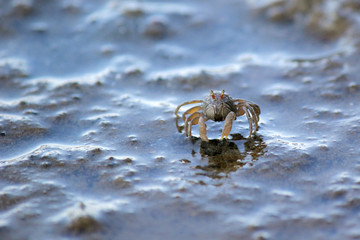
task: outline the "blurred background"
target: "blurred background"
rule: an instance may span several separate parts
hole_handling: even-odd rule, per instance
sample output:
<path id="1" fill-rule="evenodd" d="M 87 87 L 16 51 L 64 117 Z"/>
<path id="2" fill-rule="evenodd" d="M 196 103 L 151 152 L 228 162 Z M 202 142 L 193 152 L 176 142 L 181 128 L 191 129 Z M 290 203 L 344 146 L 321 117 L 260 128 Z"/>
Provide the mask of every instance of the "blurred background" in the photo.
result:
<path id="1" fill-rule="evenodd" d="M 252 239 L 360 239 L 360 152 L 359 148 L 360 120 L 358 103 L 360 98 L 359 63 L 360 41 L 360 3 L 356 0 L 208 0 L 188 1 L 56 0 L 0 0 L 0 239 Z M 183 121 L 174 116 L 175 108 L 183 102 L 203 99 L 211 90 L 226 90 L 230 96 L 255 102 L 261 109 L 259 129 L 253 138 L 247 138 L 249 131 L 246 116 L 238 117 L 234 123 L 229 140 L 219 141 L 224 122 L 207 122 L 209 143 L 200 142 L 197 126 L 193 127 L 193 138 L 186 138 L 182 128 Z"/>

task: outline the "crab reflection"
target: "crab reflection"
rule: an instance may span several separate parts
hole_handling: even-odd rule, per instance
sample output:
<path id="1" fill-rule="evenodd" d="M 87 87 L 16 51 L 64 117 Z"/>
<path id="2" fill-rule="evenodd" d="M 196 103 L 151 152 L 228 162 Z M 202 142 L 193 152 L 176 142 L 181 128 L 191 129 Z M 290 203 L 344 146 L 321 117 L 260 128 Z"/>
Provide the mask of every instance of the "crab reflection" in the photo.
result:
<path id="1" fill-rule="evenodd" d="M 195 167 L 206 172 L 200 174 L 215 178 L 219 178 L 225 176 L 229 173 L 235 171 L 240 168 L 247 164 L 252 165 L 254 161 L 255 161 L 266 152 L 266 145 L 263 141 L 261 137 L 256 135 L 250 139 L 243 138 L 240 134 L 236 134 L 232 135 L 232 140 L 239 140 L 238 146 L 234 141 L 211 140 L 208 142 L 201 142 L 200 149 L 200 153 L 203 160 L 208 160 L 208 164 Z"/>

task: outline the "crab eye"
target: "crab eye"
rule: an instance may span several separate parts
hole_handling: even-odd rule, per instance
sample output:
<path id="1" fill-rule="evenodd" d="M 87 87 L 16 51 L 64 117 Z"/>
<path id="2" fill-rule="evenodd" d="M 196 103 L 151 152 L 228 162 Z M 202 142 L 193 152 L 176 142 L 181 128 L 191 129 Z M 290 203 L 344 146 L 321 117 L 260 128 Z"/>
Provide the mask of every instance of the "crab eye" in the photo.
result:
<path id="1" fill-rule="evenodd" d="M 225 92 L 225 90 L 222 90 L 221 92 L 221 96 L 220 96 L 221 98 L 222 100 Z"/>
<path id="2" fill-rule="evenodd" d="M 215 99 L 215 96 L 213 91 L 211 90 L 210 89 L 210 94 L 213 99 Z"/>

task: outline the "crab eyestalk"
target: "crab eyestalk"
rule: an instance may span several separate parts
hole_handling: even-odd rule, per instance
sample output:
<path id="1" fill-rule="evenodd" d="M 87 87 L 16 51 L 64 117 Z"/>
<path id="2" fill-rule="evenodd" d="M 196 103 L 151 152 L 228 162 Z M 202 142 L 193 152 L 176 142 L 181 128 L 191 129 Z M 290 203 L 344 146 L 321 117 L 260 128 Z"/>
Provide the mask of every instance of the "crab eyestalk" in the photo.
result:
<path id="1" fill-rule="evenodd" d="M 221 97 L 222 100 L 225 92 L 225 91 L 226 90 L 222 90 L 221 93 L 220 97 Z"/>
<path id="2" fill-rule="evenodd" d="M 210 94 L 213 99 L 215 99 L 215 95 L 213 91 L 211 90 L 210 89 Z"/>

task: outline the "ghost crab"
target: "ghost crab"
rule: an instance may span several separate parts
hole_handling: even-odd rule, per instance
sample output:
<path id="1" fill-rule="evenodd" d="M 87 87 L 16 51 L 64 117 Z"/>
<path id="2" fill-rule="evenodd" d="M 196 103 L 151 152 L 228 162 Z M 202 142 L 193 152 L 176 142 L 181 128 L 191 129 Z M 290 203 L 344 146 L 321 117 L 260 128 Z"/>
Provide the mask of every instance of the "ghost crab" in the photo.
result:
<path id="1" fill-rule="evenodd" d="M 191 137 L 192 126 L 198 124 L 200 136 L 202 141 L 208 141 L 208 138 L 206 134 L 206 126 L 205 122 L 209 119 L 215 121 L 225 121 L 224 127 L 222 131 L 221 139 L 225 138 L 227 139 L 232 128 L 232 124 L 237 116 L 241 116 L 245 114 L 248 120 L 250 132 L 248 138 L 250 138 L 252 134 L 256 132 L 258 128 L 259 116 L 261 112 L 258 105 L 249 101 L 241 99 L 233 99 L 227 94 L 225 94 L 225 90 L 219 91 L 215 91 L 210 90 L 210 95 L 206 96 L 203 100 L 194 100 L 182 103 L 175 109 L 175 116 L 180 117 L 178 113 L 181 107 L 186 105 L 200 103 L 202 105 L 195 106 L 185 111 L 182 115 L 182 119 L 185 121 L 185 135 Z M 253 127 L 254 124 L 255 130 Z"/>

